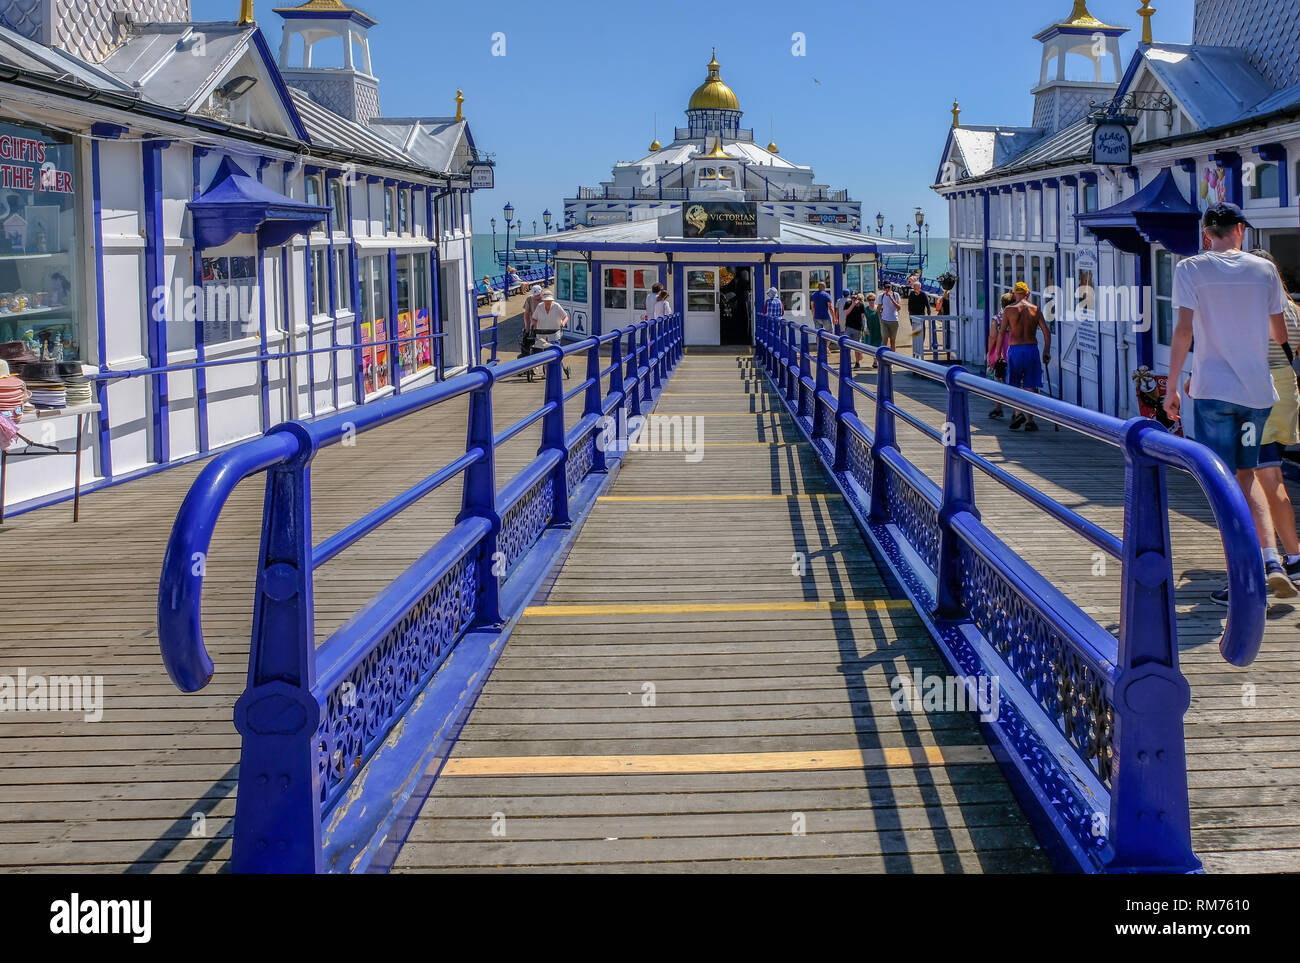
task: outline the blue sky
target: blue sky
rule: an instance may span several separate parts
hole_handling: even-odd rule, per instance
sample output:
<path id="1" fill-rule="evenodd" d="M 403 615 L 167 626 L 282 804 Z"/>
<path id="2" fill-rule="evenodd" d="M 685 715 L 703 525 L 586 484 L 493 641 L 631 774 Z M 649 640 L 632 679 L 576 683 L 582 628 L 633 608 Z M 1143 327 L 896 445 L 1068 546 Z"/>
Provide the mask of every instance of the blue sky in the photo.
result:
<path id="1" fill-rule="evenodd" d="M 528 229 L 548 206 L 559 220 L 563 198 L 606 178 L 614 161 L 641 159 L 655 132 L 667 144 L 716 44 L 723 79 L 737 92 L 746 125 L 764 145 L 773 135 L 784 157 L 813 166 L 819 183 L 848 188 L 870 225 L 880 209 L 901 236 L 917 205 L 933 217 L 932 237 L 946 234 L 946 216 L 930 185 L 950 123 L 953 97 L 960 99 L 963 123 L 1029 124 L 1041 50 L 1032 34 L 1069 14 L 1073 0 L 998 0 L 992 4 L 942 0 L 911 4 L 873 0 L 703 4 L 699 0 L 514 2 L 453 3 L 422 0 L 368 0 L 360 5 L 380 23 L 369 32 L 385 115 L 451 115 L 459 87 L 477 145 L 497 158 L 496 189 L 475 194 L 475 228 L 483 231 L 509 200 Z M 1105 22 L 1133 28 L 1120 41 L 1125 64 L 1140 35 L 1139 0 L 1088 0 L 1091 13 Z M 1193 0 L 1156 0 L 1155 40 L 1190 42 Z M 197 20 L 234 20 L 239 0 L 192 0 Z M 257 20 L 277 51 L 281 20 L 273 10 L 294 0 L 257 0 Z M 806 56 L 792 55 L 794 33 L 806 36 Z M 505 34 L 505 56 L 492 56 L 495 33 Z"/>

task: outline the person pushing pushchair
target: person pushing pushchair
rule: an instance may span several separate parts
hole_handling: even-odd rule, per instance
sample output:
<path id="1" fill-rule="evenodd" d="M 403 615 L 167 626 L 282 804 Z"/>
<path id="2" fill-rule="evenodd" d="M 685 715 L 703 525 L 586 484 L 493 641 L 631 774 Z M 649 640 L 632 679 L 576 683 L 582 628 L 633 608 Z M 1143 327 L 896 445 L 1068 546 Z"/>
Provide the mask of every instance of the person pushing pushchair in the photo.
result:
<path id="1" fill-rule="evenodd" d="M 569 316 L 562 306 L 555 301 L 553 292 L 548 289 L 541 292 L 540 301 L 531 311 L 526 312 L 524 322 L 525 326 L 520 348 L 520 356 L 527 356 L 560 344 L 559 331 L 568 325 Z M 565 379 L 570 378 L 570 369 L 566 362 L 562 364 Z M 535 375 L 535 369 L 529 369 L 527 376 L 528 381 L 533 382 Z"/>

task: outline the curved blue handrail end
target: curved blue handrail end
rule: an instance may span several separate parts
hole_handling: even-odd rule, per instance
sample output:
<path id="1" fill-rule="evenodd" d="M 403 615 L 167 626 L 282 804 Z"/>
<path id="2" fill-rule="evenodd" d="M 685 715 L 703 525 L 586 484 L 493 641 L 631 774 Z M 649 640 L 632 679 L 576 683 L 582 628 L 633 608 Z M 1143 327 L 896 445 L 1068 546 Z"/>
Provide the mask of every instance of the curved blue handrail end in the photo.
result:
<path id="1" fill-rule="evenodd" d="M 1193 440 L 1171 434 L 1156 422 L 1140 417 L 1129 421 L 1139 452 L 1160 462 L 1181 468 L 1193 476 L 1205 494 L 1219 530 L 1227 564 L 1229 606 L 1224 633 L 1219 646 L 1223 659 L 1236 666 L 1249 666 L 1259 654 L 1266 626 L 1267 610 L 1267 589 L 1259 540 L 1246 499 L 1232 472 L 1210 449 Z"/>
<path id="2" fill-rule="evenodd" d="M 231 492 L 243 479 L 299 455 L 301 440 L 291 432 L 269 434 L 216 456 L 199 475 L 184 499 L 171 533 L 163 560 L 158 599 L 158 628 L 160 653 L 169 676 L 181 691 L 194 692 L 204 688 L 211 679 L 215 668 L 204 643 L 201 618 L 202 591 L 211 537 L 220 514 Z"/>

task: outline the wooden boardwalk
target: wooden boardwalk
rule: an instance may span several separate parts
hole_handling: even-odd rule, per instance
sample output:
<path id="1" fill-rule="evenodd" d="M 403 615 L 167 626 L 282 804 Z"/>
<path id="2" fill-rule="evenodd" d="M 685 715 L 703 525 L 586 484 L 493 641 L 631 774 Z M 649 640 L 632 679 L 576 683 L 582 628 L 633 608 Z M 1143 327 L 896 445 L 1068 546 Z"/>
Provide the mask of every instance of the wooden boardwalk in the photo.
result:
<path id="1" fill-rule="evenodd" d="M 901 715 L 890 705 L 888 680 L 899 671 L 946 672 L 910 611 L 893 606 L 855 527 L 786 415 L 736 357 L 691 353 L 660 400 L 659 412 L 704 416 L 704 458 L 689 464 L 681 452 L 634 453 L 583 529 L 560 573 L 513 635 L 444 774 L 414 824 L 396 869 L 461 869 L 981 871 L 1047 868 L 975 728 L 965 715 Z M 154 618 L 161 553 L 179 503 L 201 466 L 191 464 L 85 497 L 79 526 L 66 504 L 11 518 L 0 531 L 0 574 L 11 588 L 0 610 L 0 674 L 103 676 L 104 718 L 90 723 L 79 714 L 0 714 L 0 871 L 215 872 L 226 863 L 237 781 L 238 739 L 230 718 L 243 684 L 263 488 L 259 478 L 237 489 L 213 541 L 203 619 L 218 673 L 201 694 L 176 692 L 160 665 Z M 1275 605 L 1261 658 L 1248 670 L 1224 664 L 1214 646 L 1224 614 L 1207 599 L 1224 566 L 1207 507 L 1190 480 L 1171 473 L 1183 666 L 1194 688 L 1187 729 L 1195 846 L 1210 872 L 1300 870 L 1300 605 Z M 328 449 L 314 466 L 313 521 L 317 541 L 424 477 L 462 449 L 465 411 L 454 404 L 359 437 L 356 449 Z M 976 405 L 975 449 L 1116 533 L 1124 504 L 1119 453 L 1068 433 L 1012 434 Z M 459 503 L 454 485 L 348 551 L 317 573 L 318 635 L 322 639 L 445 531 Z M 1092 548 L 979 476 L 980 508 L 992 528 L 1107 626 L 1118 620 L 1118 571 L 1097 572 Z M 897 379 L 901 405 L 939 424 L 941 388 L 904 375 Z M 498 430 L 537 406 L 542 386 L 514 382 L 498 396 Z M 900 446 L 932 478 L 939 478 L 939 449 L 900 423 Z M 498 485 L 532 457 L 539 437 L 529 430 L 502 451 Z M 806 554 L 806 575 L 795 576 L 796 552 Z"/>
<path id="2" fill-rule="evenodd" d="M 891 704 L 891 679 L 913 673 L 946 675 L 938 653 L 908 603 L 891 600 L 851 516 L 788 416 L 754 373 L 750 358 L 688 353 L 656 411 L 701 419 L 704 431 L 698 462 L 681 451 L 632 452 L 612 489 L 590 515 L 549 594 L 535 600 L 514 633 L 397 859 L 398 870 L 707 871 L 1014 872 L 1049 868 L 976 725 L 963 713 L 899 713 Z"/>

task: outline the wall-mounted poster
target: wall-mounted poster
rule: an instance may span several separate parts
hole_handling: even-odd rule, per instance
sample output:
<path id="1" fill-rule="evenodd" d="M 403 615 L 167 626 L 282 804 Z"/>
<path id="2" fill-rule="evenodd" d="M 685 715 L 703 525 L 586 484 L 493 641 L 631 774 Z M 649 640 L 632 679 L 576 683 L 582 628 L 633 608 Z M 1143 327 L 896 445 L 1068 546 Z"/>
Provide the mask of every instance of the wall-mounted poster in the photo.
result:
<path id="1" fill-rule="evenodd" d="M 1097 264 L 1095 253 L 1086 249 L 1078 252 L 1075 259 L 1076 276 L 1074 280 L 1076 285 L 1076 304 L 1075 317 L 1080 323 L 1096 323 L 1095 305 L 1095 275 Z"/>
<path id="2" fill-rule="evenodd" d="M 588 298 L 588 266 L 581 262 L 574 262 L 572 268 L 572 300 L 576 302 L 586 302 Z"/>
<path id="3" fill-rule="evenodd" d="M 414 329 L 413 318 L 409 312 L 404 312 L 398 315 L 398 326 L 397 330 L 398 344 L 397 349 L 398 369 L 403 376 L 416 371 L 416 344 L 414 340 Z"/>
<path id="4" fill-rule="evenodd" d="M 415 321 L 416 354 L 417 370 L 431 366 L 433 362 L 430 312 L 426 309 L 421 309 L 416 312 Z"/>
<path id="5" fill-rule="evenodd" d="M 379 319 L 372 325 L 364 322 L 361 326 L 361 341 L 363 346 L 364 388 L 365 393 L 369 394 L 384 388 L 389 384 L 387 333 L 384 319 Z"/>

